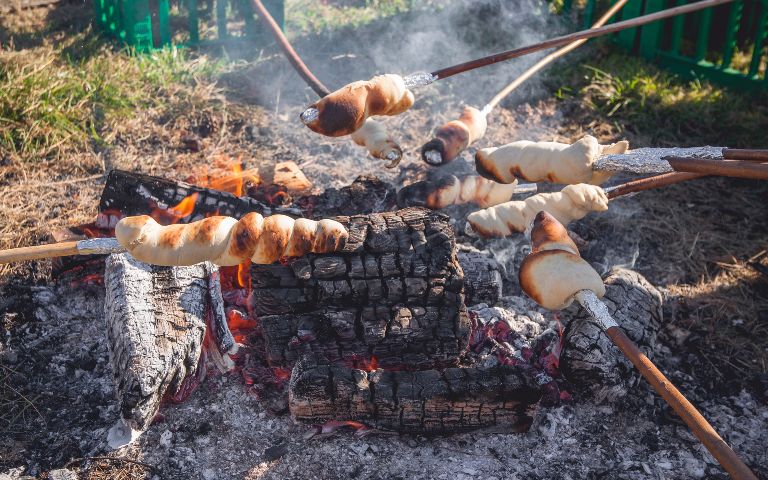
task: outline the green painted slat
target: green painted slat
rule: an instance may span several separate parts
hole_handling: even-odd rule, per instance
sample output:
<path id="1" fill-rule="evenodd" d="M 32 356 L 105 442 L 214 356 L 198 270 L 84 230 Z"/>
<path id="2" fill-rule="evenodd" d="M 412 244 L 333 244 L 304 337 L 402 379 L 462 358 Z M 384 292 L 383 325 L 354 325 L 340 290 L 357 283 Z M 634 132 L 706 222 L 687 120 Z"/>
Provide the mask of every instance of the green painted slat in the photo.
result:
<path id="1" fill-rule="evenodd" d="M 171 33 L 169 19 L 169 0 L 158 0 L 158 17 L 160 40 L 161 46 L 169 46 L 171 43 Z"/>
<path id="2" fill-rule="evenodd" d="M 198 1 L 196 0 L 187 0 L 188 16 L 189 42 L 193 46 L 198 44 L 200 40 L 199 37 Z"/>
<path id="3" fill-rule="evenodd" d="M 639 52 L 643 57 L 651 59 L 655 58 L 659 47 L 659 40 L 662 32 L 663 22 L 653 22 L 640 27 L 640 43 Z M 645 9 L 644 14 L 654 13 L 664 9 L 664 0 L 646 0 Z"/>
<path id="4" fill-rule="evenodd" d="M 705 78 L 709 80 L 723 85 L 727 87 L 747 91 L 754 91 L 766 87 L 768 83 L 754 77 L 750 77 L 740 72 L 733 70 L 723 70 L 709 66 L 705 66 L 701 65 L 689 58 L 674 55 L 664 52 L 659 52 L 658 64 L 662 67 L 684 78 Z"/>
<path id="5" fill-rule="evenodd" d="M 216 16 L 218 32 L 220 39 L 225 39 L 228 37 L 226 12 L 227 8 L 227 0 L 217 0 L 216 5 L 217 11 Z"/>
<path id="6" fill-rule="evenodd" d="M 588 0 L 585 6 L 583 14 L 583 29 L 588 29 L 594 23 L 593 20 L 597 0 Z"/>
<path id="7" fill-rule="evenodd" d="M 680 48 L 682 41 L 684 22 L 684 15 L 679 15 L 673 18 L 672 25 L 672 41 L 670 51 L 673 54 L 679 54 Z M 685 0 L 677 0 L 676 5 L 678 6 L 686 4 Z"/>
<path id="8" fill-rule="evenodd" d="M 739 30 L 744 5 L 744 1 L 736 1 L 730 5 L 729 17 L 727 27 L 725 45 L 724 43 L 723 58 L 719 68 L 725 69 L 729 68 L 731 64 L 736 45 L 737 34 Z"/>
<path id="9" fill-rule="evenodd" d="M 763 53 L 763 48 L 767 30 L 768 30 L 768 1 L 762 1 L 760 6 L 761 13 L 758 21 L 757 32 L 754 41 L 754 47 L 749 69 L 748 74 L 750 76 L 757 76 L 760 63 Z"/>
<path id="10" fill-rule="evenodd" d="M 621 20 L 634 18 L 643 14 L 642 9 L 643 4 L 642 0 L 629 0 L 625 6 L 621 10 Z M 618 43 L 626 48 L 630 49 L 634 48 L 636 37 L 638 33 L 638 28 L 632 28 L 621 31 L 616 34 L 616 41 Z M 617 2 L 612 0 L 611 4 L 615 4 Z"/>
<path id="11" fill-rule="evenodd" d="M 695 59 L 698 63 L 704 60 L 708 52 L 709 42 L 709 37 L 712 21 L 712 9 L 709 8 L 702 11 L 699 16 L 698 34 Z"/>

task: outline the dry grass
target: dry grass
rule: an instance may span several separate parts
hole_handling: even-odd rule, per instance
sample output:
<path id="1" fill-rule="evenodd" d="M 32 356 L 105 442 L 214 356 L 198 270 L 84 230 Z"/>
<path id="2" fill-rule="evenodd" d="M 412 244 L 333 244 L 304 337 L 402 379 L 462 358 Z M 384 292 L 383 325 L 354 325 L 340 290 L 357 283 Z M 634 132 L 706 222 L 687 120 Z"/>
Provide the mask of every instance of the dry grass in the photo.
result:
<path id="1" fill-rule="evenodd" d="M 67 466 L 80 465 L 79 472 L 79 478 L 86 480 L 141 480 L 152 478 L 154 471 L 152 466 L 131 458 L 115 455 L 109 456 L 83 458 L 70 461 Z"/>

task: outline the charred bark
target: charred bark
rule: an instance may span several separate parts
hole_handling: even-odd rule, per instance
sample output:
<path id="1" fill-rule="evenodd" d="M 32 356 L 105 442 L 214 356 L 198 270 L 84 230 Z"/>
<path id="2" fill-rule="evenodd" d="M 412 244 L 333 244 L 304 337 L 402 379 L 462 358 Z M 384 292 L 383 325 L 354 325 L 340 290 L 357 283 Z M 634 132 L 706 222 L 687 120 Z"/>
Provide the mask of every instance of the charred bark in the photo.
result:
<path id="1" fill-rule="evenodd" d="M 396 207 L 396 194 L 393 186 L 373 175 L 361 175 L 355 179 L 353 183 L 340 189 L 332 188 L 327 189 L 320 194 L 307 196 L 298 200 L 299 205 L 309 217 L 317 219 L 338 216 L 348 216 L 362 214 L 366 214 L 389 211 Z"/>
<path id="2" fill-rule="evenodd" d="M 289 387 L 289 401 L 291 413 L 294 419 L 301 422 L 320 423 L 331 419 L 359 421 L 375 428 L 409 433 L 444 434 L 481 428 L 504 432 L 522 432 L 527 430 L 532 422 L 535 406 L 542 394 L 533 379 L 514 367 L 501 366 L 483 369 L 477 368 L 449 368 L 442 370 L 425 370 L 412 372 L 375 370 L 368 372 L 336 365 L 319 365 L 304 357 L 294 366 Z"/>
<path id="3" fill-rule="evenodd" d="M 610 401 L 623 397 L 640 378 L 639 374 L 629 361 L 604 333 L 600 325 L 580 308 L 579 311 L 566 328 L 564 348 L 561 357 L 561 365 L 566 378 L 582 391 L 591 391 L 597 399 Z M 659 291 L 638 273 L 627 269 L 615 268 L 605 279 L 606 293 L 603 299 L 611 314 L 628 337 L 637 344 L 648 357 L 652 359 L 657 335 L 662 319 L 662 297 Z"/>
<path id="4" fill-rule="evenodd" d="M 112 170 L 109 175 L 100 200 L 99 211 L 103 213 L 114 212 L 127 216 L 150 214 L 157 209 L 164 210 L 176 205 L 186 198 L 194 194 L 198 195 L 194 208 L 191 214 L 178 221 L 182 223 L 192 222 L 214 215 L 224 215 L 239 218 L 250 212 L 258 212 L 264 215 L 279 213 L 294 215 L 301 215 L 297 208 L 272 207 L 250 197 L 238 197 L 232 194 L 215 190 L 144 174 L 116 170 Z M 108 225 L 98 225 L 103 228 Z"/>
<path id="5" fill-rule="evenodd" d="M 253 297 L 256 313 L 260 315 L 270 363 L 275 366 L 290 366 L 304 353 L 311 351 L 330 361 L 346 358 L 375 358 L 383 367 L 410 368 L 455 364 L 468 343 L 469 323 L 464 302 L 464 275 L 457 258 L 454 238 L 446 216 L 423 209 L 405 209 L 397 212 L 337 218 L 349 229 L 349 239 L 343 251 L 335 254 L 307 255 L 282 268 L 278 266 L 254 266 L 252 270 Z"/>
<path id="6" fill-rule="evenodd" d="M 234 348 L 234 340 L 226 327 L 216 267 L 208 263 L 187 267 L 160 267 L 143 264 L 126 253 L 108 256 L 105 273 L 105 316 L 108 344 L 119 404 L 122 419 L 135 430 L 142 431 L 148 427 L 165 395 L 178 392 L 184 379 L 195 372 L 201 354 L 207 319 L 216 319 L 212 333 L 222 354 Z"/>

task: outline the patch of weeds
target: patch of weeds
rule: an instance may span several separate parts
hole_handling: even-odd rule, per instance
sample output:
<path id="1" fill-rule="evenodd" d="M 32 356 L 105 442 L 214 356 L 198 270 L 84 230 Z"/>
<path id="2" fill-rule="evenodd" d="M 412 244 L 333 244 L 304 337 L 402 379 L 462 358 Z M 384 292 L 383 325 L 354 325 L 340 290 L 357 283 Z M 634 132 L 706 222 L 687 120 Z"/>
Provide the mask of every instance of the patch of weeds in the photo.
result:
<path id="1" fill-rule="evenodd" d="M 286 5 L 286 16 L 287 30 L 297 34 L 318 33 L 323 31 L 337 29 L 343 27 L 358 27 L 379 19 L 406 12 L 413 8 L 415 2 L 411 0 L 351 0 L 331 2 L 319 2 L 315 0 L 287 0 Z"/>
<path id="2" fill-rule="evenodd" d="M 602 122 L 608 125 L 615 137 L 627 136 L 650 146 L 718 144 L 736 147 L 766 148 L 764 131 L 768 131 L 768 92 L 756 93 L 734 91 L 702 80 L 684 80 L 641 59 L 610 50 L 588 62 L 574 62 L 549 78 L 560 99 L 579 111 L 586 124 L 592 122 Z"/>

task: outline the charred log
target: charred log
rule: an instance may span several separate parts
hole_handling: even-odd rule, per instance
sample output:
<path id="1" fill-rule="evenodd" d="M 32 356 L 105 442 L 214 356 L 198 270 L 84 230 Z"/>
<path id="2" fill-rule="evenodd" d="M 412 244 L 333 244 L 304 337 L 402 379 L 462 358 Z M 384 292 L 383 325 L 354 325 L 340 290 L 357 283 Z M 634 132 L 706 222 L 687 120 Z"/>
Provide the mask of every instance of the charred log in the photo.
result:
<path id="1" fill-rule="evenodd" d="M 325 218 L 335 216 L 348 216 L 389 211 L 396 207 L 396 196 L 394 187 L 390 184 L 373 175 L 361 175 L 355 179 L 353 183 L 340 189 L 330 188 L 320 194 L 307 196 L 299 199 L 298 203 L 310 218 Z"/>
<path id="2" fill-rule="evenodd" d="M 185 378 L 195 373 L 201 354 L 207 319 L 213 324 L 213 338 L 222 354 L 235 348 L 234 340 L 226 326 L 216 267 L 208 263 L 187 267 L 160 267 L 143 264 L 126 253 L 108 256 L 105 273 L 105 317 L 110 360 L 114 374 L 121 418 L 132 430 L 141 431 L 147 428 L 156 413 L 164 396 L 178 392 Z"/>
<path id="3" fill-rule="evenodd" d="M 464 274 L 464 287 L 465 305 L 470 306 L 482 303 L 489 305 L 494 305 L 501 299 L 503 283 L 504 267 L 492 257 L 478 252 L 458 252 L 457 257 Z"/>
<path id="4" fill-rule="evenodd" d="M 524 432 L 532 423 L 535 406 L 542 394 L 534 381 L 524 372 L 514 367 L 502 366 L 490 368 L 448 368 L 444 370 L 425 370 L 412 372 L 375 370 L 368 372 L 336 365 L 319 365 L 304 357 L 294 366 L 289 387 L 289 403 L 292 417 L 300 422 L 321 423 L 331 419 L 359 421 L 375 428 L 407 433 L 442 434 L 482 428 L 502 432 Z"/>
<path id="5" fill-rule="evenodd" d="M 250 212 L 256 212 L 266 215 L 281 213 L 296 215 L 302 213 L 297 209 L 282 207 L 271 207 L 260 201 L 247 197 L 238 197 L 232 194 L 215 190 L 144 174 L 114 170 L 109 175 L 100 199 L 99 212 L 108 214 L 114 212 L 122 216 L 145 215 L 158 210 L 165 210 L 179 204 L 183 199 L 198 194 L 191 214 L 176 220 L 182 223 L 192 222 L 214 215 L 224 215 L 239 218 Z M 115 225 L 98 225 L 102 228 L 112 227 Z"/>
<path id="6" fill-rule="evenodd" d="M 423 209 L 405 209 L 397 212 L 338 218 L 349 229 L 349 239 L 343 251 L 337 254 L 309 255 L 298 259 L 285 268 L 278 266 L 254 266 L 251 273 L 255 310 L 260 315 L 270 364 L 274 366 L 290 366 L 306 351 L 328 356 L 329 361 L 345 358 L 375 359 L 384 367 L 412 368 L 456 363 L 467 342 L 469 323 L 464 302 L 464 275 L 457 258 L 454 238 L 446 216 Z"/>
<path id="7" fill-rule="evenodd" d="M 581 308 L 578 313 L 567 326 L 565 334 L 565 343 L 561 358 L 561 365 L 566 378 L 581 390 L 591 391 L 598 400 L 613 401 L 626 395 L 629 390 L 640 378 L 639 374 L 629 361 L 604 333 L 602 327 Z M 603 299 L 609 311 L 625 333 L 651 359 L 653 354 L 657 335 L 662 319 L 662 297 L 658 290 L 639 274 L 630 270 L 618 268 L 610 272 L 605 281 L 606 293 Z"/>

